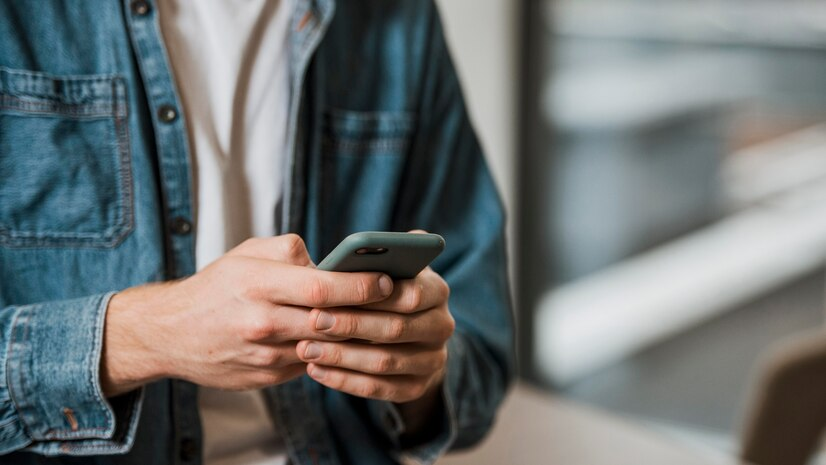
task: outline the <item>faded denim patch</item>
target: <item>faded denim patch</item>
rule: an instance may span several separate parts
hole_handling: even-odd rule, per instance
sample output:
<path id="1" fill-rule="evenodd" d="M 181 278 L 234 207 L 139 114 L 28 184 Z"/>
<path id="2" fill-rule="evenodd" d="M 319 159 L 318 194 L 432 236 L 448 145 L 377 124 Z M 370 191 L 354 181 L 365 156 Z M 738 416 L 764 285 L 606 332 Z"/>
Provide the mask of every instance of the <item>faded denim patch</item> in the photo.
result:
<path id="1" fill-rule="evenodd" d="M 51 246 L 114 246 L 126 236 L 133 226 L 132 187 L 128 134 L 125 82 L 117 76 L 58 76 L 0 68 L 0 246 L 34 247 Z"/>
<path id="2" fill-rule="evenodd" d="M 336 226 L 336 230 L 326 233 L 327 247 L 331 247 L 351 232 L 386 229 L 387 221 L 392 218 L 402 174 L 410 147 L 415 123 L 415 114 L 399 112 L 359 112 L 343 110 L 328 110 L 324 116 L 322 132 L 322 151 L 323 203 L 325 223 Z"/>

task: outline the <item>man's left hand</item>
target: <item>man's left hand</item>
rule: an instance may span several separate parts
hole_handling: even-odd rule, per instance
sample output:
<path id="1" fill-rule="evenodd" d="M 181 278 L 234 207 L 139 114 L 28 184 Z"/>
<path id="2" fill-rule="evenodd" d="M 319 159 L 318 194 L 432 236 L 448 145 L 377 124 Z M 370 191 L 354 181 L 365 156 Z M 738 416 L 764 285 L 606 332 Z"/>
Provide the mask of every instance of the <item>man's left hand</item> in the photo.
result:
<path id="1" fill-rule="evenodd" d="M 337 308 L 313 309 L 309 316 L 309 325 L 327 340 L 303 340 L 297 346 L 298 356 L 307 364 L 307 372 L 313 379 L 330 388 L 361 397 L 404 403 L 432 398 L 443 382 L 447 360 L 447 342 L 456 327 L 448 308 L 449 287 L 441 277 L 428 267 L 413 279 L 396 281 L 393 293 L 385 301 L 354 308 Z M 330 336 L 345 339 L 338 342 L 329 342 Z"/>

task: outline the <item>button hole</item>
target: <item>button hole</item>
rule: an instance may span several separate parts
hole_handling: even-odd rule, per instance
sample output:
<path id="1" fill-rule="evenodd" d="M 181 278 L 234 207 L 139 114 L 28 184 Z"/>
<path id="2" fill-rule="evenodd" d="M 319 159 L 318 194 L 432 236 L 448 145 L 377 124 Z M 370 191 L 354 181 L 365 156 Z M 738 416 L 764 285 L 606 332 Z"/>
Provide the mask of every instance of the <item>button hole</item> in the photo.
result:
<path id="1" fill-rule="evenodd" d="M 312 18 L 312 12 L 308 11 L 302 18 L 299 23 L 297 29 L 298 32 L 301 32 L 307 25 Z"/>
<path id="2" fill-rule="evenodd" d="M 78 423 L 73 410 L 68 407 L 63 407 L 63 413 L 67 420 L 69 424 L 72 431 L 78 431 Z"/>

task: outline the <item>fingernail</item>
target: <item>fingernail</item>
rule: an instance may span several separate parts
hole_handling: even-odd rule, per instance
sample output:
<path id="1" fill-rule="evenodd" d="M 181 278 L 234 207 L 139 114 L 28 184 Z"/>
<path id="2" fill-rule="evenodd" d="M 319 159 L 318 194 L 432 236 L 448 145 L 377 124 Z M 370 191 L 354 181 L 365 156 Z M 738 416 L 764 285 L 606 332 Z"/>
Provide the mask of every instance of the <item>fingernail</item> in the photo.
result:
<path id="1" fill-rule="evenodd" d="M 384 275 L 379 279 L 379 285 L 382 296 L 389 296 L 393 291 L 393 282 L 388 276 Z"/>
<path id="2" fill-rule="evenodd" d="M 310 374 L 313 378 L 318 379 L 323 379 L 327 372 L 327 370 L 316 365 L 315 365 L 310 369 Z"/>
<path id="3" fill-rule="evenodd" d="M 326 312 L 320 312 L 317 317 L 316 324 L 316 329 L 321 331 L 328 330 L 333 327 L 336 321 L 335 317 L 331 314 Z"/>
<path id="4" fill-rule="evenodd" d="M 322 352 L 319 344 L 315 343 L 309 343 L 305 348 L 304 354 L 304 358 L 311 360 L 316 359 L 320 357 Z"/>

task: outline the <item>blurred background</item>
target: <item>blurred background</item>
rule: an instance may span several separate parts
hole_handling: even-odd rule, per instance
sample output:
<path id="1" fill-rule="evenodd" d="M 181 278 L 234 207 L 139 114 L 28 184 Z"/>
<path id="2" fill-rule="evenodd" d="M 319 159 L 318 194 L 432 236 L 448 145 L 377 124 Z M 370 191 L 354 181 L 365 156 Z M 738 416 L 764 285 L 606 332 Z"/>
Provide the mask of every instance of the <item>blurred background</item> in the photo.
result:
<path id="1" fill-rule="evenodd" d="M 440 0 L 440 5 L 471 113 L 509 211 L 512 265 L 520 335 L 521 376 L 548 391 L 626 416 L 696 447 L 733 454 L 742 429 L 743 411 L 753 387 L 758 359 L 770 345 L 799 332 L 823 326 L 826 237 L 826 4 L 817 1 L 561 0 Z"/>

